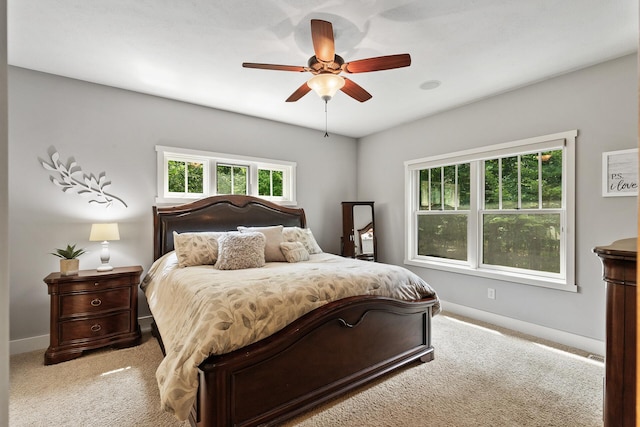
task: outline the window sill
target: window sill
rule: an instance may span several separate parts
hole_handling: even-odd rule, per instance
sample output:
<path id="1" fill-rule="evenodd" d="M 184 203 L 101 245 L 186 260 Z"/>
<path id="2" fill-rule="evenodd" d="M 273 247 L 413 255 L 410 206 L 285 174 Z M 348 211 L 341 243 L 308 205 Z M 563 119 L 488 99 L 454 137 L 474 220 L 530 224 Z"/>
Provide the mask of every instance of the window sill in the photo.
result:
<path id="1" fill-rule="evenodd" d="M 578 292 L 578 287 L 574 284 L 567 284 L 565 280 L 547 278 L 509 272 L 499 271 L 484 269 L 477 269 L 471 268 L 465 265 L 455 265 L 430 261 L 405 259 L 403 264 L 430 269 L 433 269 L 474 276 L 510 282 L 520 284 L 547 288 L 570 292 Z"/>

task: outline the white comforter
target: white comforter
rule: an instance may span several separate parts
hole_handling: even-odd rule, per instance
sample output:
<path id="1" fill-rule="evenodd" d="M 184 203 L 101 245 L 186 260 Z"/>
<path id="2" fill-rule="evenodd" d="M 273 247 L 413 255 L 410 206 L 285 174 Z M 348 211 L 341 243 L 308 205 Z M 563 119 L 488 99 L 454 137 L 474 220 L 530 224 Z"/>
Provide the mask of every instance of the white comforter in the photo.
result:
<path id="1" fill-rule="evenodd" d="M 175 252 L 171 252 L 156 261 L 141 284 L 165 346 L 166 355 L 156 373 L 163 408 L 182 420 L 186 419 L 195 398 L 198 384 L 196 367 L 210 355 L 227 353 L 272 335 L 303 315 L 329 302 L 354 295 L 376 295 L 405 300 L 414 300 L 435 296 L 435 291 L 417 275 L 401 267 L 346 258 L 324 253 L 312 255 L 309 261 L 297 263 L 268 263 L 262 268 L 229 271 L 215 269 L 211 266 L 178 268 Z M 434 308 L 434 314 L 440 310 L 438 302 Z"/>

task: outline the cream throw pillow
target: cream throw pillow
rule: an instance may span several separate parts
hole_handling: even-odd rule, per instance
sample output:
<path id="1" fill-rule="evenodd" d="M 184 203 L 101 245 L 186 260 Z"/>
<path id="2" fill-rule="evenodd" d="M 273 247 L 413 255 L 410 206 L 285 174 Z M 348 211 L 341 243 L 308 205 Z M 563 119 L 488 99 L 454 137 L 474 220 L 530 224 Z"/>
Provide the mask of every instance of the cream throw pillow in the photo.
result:
<path id="1" fill-rule="evenodd" d="M 301 242 L 283 242 L 279 245 L 288 263 L 293 263 L 310 260 L 310 255 Z"/>
<path id="2" fill-rule="evenodd" d="M 312 233 L 311 229 L 307 228 L 293 227 L 284 227 L 283 232 L 283 236 L 285 241 L 290 242 L 298 242 L 302 243 L 309 254 L 318 254 L 323 252 L 314 237 Z"/>
<path id="3" fill-rule="evenodd" d="M 178 233 L 174 231 L 173 233 L 174 247 L 178 261 L 179 267 L 184 267 L 202 265 L 215 265 L 218 255 L 218 237 L 225 233 L 219 232 L 196 232 Z"/>
<path id="4" fill-rule="evenodd" d="M 260 232 L 266 237 L 265 250 L 265 262 L 285 262 L 286 260 L 281 250 L 280 245 L 284 240 L 283 237 L 283 228 L 282 224 L 277 226 L 259 227 L 247 227 L 239 226 L 238 229 L 241 233 L 249 232 Z"/>
<path id="5" fill-rule="evenodd" d="M 263 267 L 265 264 L 265 235 L 259 232 L 246 232 L 242 233 L 236 232 L 229 232 L 218 238 L 218 259 L 214 267 L 220 270 L 232 270 Z"/>

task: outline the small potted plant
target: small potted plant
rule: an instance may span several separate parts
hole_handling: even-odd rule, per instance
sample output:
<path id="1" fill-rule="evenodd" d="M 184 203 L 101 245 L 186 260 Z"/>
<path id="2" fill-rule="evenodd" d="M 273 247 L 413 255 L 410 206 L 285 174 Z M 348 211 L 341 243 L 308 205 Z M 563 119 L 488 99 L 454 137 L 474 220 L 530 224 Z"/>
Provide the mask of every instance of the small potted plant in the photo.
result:
<path id="1" fill-rule="evenodd" d="M 72 245 L 68 244 L 65 249 L 56 248 L 56 252 L 51 253 L 51 254 L 60 258 L 60 273 L 64 276 L 69 276 L 78 274 L 79 268 L 79 261 L 78 257 L 86 252 L 85 249 L 76 249 L 76 244 Z"/>

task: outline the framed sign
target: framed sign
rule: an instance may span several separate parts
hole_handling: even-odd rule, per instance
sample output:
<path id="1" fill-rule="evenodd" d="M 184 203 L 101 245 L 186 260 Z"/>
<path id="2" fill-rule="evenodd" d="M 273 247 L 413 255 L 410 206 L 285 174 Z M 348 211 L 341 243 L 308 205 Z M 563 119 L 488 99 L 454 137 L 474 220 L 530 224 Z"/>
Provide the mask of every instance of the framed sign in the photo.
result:
<path id="1" fill-rule="evenodd" d="M 606 152 L 603 153 L 602 163 L 603 185 L 602 191 L 604 197 L 619 196 L 638 196 L 638 148 L 634 149 Z"/>

